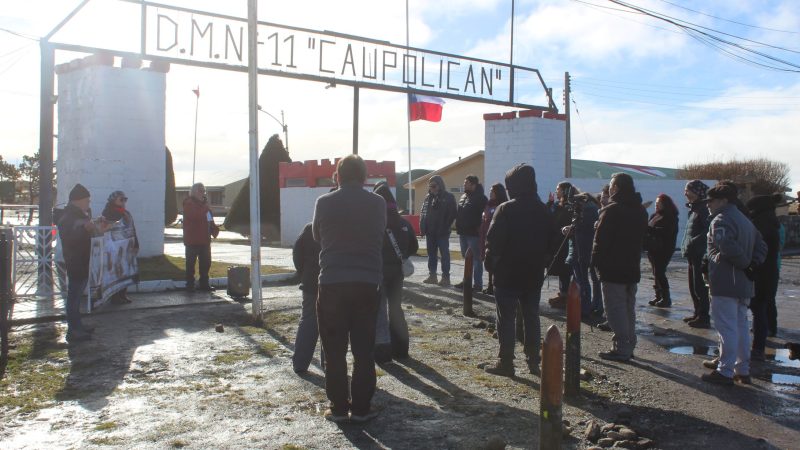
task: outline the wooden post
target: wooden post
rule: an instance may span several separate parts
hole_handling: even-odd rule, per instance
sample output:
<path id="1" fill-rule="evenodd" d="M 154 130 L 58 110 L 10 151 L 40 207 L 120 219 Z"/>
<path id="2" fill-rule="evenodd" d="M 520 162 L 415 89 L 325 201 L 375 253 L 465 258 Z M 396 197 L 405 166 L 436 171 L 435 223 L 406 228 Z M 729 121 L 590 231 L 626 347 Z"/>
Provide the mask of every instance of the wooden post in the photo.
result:
<path id="1" fill-rule="evenodd" d="M 580 289 L 574 279 L 569 286 L 567 298 L 567 330 L 565 358 L 565 381 L 564 392 L 567 397 L 574 397 L 579 395 L 580 385 L 580 368 L 581 338 L 580 334 L 581 320 L 581 294 Z"/>
<path id="2" fill-rule="evenodd" d="M 539 450 L 554 450 L 561 449 L 562 437 L 562 365 L 563 343 L 559 331 L 555 325 L 551 325 L 546 334 L 542 346 L 542 364 L 540 413 Z"/>
<path id="3" fill-rule="evenodd" d="M 470 247 L 465 254 L 465 260 L 462 290 L 463 294 L 463 315 L 469 317 L 474 317 L 474 313 L 472 303 L 473 297 L 472 274 L 473 272 L 474 256 Z"/>

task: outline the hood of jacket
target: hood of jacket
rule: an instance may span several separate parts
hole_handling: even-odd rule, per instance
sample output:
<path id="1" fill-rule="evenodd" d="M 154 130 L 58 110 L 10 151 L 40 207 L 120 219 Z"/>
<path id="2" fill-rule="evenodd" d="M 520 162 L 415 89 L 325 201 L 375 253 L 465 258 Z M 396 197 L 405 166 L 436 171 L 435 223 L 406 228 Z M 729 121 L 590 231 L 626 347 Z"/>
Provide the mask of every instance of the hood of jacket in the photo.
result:
<path id="1" fill-rule="evenodd" d="M 511 169 L 506 174 L 506 187 L 508 192 L 509 198 L 513 199 L 524 196 L 536 196 L 538 193 L 535 171 L 533 167 L 523 163 L 518 165 Z"/>

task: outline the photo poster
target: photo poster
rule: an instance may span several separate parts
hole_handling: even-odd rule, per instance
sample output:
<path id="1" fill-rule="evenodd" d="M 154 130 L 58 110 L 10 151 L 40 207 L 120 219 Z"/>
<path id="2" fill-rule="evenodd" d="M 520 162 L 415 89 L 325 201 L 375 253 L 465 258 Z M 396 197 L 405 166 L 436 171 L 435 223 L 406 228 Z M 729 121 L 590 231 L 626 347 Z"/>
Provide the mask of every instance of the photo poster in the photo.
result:
<path id="1" fill-rule="evenodd" d="M 126 227 L 122 221 L 117 221 L 112 228 L 101 236 L 93 237 L 91 241 L 89 286 L 93 308 L 99 307 L 108 301 L 110 297 L 123 289 L 135 283 L 138 276 L 137 252 L 135 246 L 135 233 L 133 227 Z"/>

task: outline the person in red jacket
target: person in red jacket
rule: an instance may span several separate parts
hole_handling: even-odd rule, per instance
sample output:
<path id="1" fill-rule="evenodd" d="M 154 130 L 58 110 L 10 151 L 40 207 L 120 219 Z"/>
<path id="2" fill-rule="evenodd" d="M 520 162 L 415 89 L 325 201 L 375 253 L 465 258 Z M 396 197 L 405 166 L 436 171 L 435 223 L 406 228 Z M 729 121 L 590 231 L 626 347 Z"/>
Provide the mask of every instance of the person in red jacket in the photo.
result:
<path id="1" fill-rule="evenodd" d="M 197 183 L 192 186 L 189 197 L 183 201 L 183 239 L 185 248 L 186 264 L 186 290 L 192 292 L 195 288 L 195 261 L 199 259 L 199 275 L 198 290 L 210 292 L 214 290 L 209 283 L 209 271 L 211 263 L 211 251 L 210 246 L 211 236 L 218 237 L 219 230 L 213 220 L 213 216 L 207 202 L 205 186 L 201 183 Z"/>

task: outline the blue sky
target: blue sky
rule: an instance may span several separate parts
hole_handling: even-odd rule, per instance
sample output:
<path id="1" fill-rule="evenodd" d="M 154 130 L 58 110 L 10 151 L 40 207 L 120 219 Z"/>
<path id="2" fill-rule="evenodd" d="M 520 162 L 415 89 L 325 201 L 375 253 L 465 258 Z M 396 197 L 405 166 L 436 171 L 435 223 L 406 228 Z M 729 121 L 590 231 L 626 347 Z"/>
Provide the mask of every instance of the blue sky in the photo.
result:
<path id="1" fill-rule="evenodd" d="M 793 190 L 800 190 L 800 73 L 768 70 L 738 61 L 704 45 L 671 24 L 627 11 L 608 0 L 517 0 L 515 7 L 514 64 L 539 69 L 560 105 L 565 70 L 573 75 L 573 154 L 575 158 L 675 167 L 685 163 L 756 157 L 765 157 L 790 164 Z M 248 174 L 246 75 L 174 65 L 167 78 L 167 144 L 174 153 L 178 184 L 187 184 L 191 178 L 195 98 L 190 89 L 201 86 L 198 143 L 198 178 L 210 184 L 223 184 Z M 260 76 L 258 101 L 275 116 L 284 111 L 289 130 L 290 152 L 294 160 L 330 158 L 347 153 L 351 147 L 352 89 L 345 86 L 327 90 L 319 83 Z M 631 4 L 756 42 L 737 41 L 800 66 L 800 7 L 795 0 L 708 0 L 700 3 L 683 0 L 629 0 Z M 511 0 L 410 1 L 411 46 L 504 62 L 509 60 Z M 38 94 L 39 54 L 36 42 L 0 30 L 0 150 L 5 160 L 16 161 L 38 148 Z M 259 1 L 260 20 L 320 30 L 330 30 L 403 44 L 405 40 L 405 1 L 346 0 L 334 2 L 297 0 L 292 2 Z M 508 111 L 505 107 L 448 100 L 441 123 L 413 122 L 412 127 L 412 167 L 437 168 L 483 148 L 483 113 Z M 405 103 L 403 94 L 361 90 L 360 154 L 367 159 L 396 160 L 399 172 L 407 169 Z M 132 38 L 136 28 L 123 26 L 129 8 L 114 0 L 92 0 L 86 11 L 55 40 L 117 46 Z M 0 11 L 0 28 L 35 37 L 44 35 L 80 1 L 74 0 L 30 0 L 5 4 Z M 246 1 L 170 0 L 165 3 L 240 16 L 246 15 Z M 281 128 L 267 116 L 260 115 L 260 146 Z M 59 63 L 82 56 L 59 51 Z"/>

